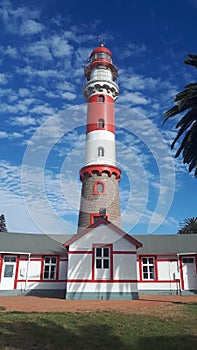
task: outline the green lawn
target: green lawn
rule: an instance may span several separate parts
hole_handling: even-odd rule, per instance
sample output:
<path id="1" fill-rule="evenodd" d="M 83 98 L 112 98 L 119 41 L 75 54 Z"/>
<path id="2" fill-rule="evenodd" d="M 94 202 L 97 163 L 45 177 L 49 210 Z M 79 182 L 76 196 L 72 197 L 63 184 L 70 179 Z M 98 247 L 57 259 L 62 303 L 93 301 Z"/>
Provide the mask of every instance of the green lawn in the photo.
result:
<path id="1" fill-rule="evenodd" d="M 133 314 L 126 314 L 118 312 L 96 312 L 70 313 L 24 313 L 16 312 L 0 313 L 0 350 L 63 350 L 72 349 L 81 350 L 92 350 L 96 349 L 103 350 L 134 350 L 145 350 L 149 349 L 154 350 L 169 350 L 174 349 L 178 350 L 187 349 L 192 350 L 197 348 L 197 304 L 192 304 L 188 305 L 174 305 L 170 313 L 157 316 Z"/>

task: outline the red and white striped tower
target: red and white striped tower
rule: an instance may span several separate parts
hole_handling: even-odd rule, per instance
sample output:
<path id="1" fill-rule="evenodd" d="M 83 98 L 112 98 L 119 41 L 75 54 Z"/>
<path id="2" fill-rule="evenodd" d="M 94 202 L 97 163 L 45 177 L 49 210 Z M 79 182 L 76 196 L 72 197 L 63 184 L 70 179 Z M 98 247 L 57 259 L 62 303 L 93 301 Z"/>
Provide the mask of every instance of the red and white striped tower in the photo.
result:
<path id="1" fill-rule="evenodd" d="M 93 50 L 87 63 L 84 70 L 86 81 L 83 87 L 83 94 L 87 104 L 86 148 L 85 155 L 85 165 L 80 171 L 80 178 L 82 182 L 82 188 L 78 227 L 78 232 L 99 220 L 100 217 L 104 217 L 119 227 L 121 226 L 120 199 L 119 201 L 118 183 L 120 180 L 120 170 L 116 165 L 115 125 L 114 114 L 114 101 L 118 98 L 119 90 L 118 86 L 116 82 L 118 72 L 117 67 L 113 64 L 111 52 L 102 44 Z"/>

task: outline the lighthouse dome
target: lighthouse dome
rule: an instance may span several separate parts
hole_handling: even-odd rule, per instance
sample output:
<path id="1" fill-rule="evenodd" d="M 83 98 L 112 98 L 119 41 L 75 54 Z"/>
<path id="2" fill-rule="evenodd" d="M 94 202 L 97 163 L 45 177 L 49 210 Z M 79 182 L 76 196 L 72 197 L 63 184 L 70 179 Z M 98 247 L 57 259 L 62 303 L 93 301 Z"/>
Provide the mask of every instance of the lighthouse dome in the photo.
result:
<path id="1" fill-rule="evenodd" d="M 110 51 L 110 50 L 103 46 L 101 46 L 96 48 L 92 51 L 92 52 L 90 56 L 90 62 L 101 60 L 109 60 L 107 61 L 112 62 L 112 55 Z"/>

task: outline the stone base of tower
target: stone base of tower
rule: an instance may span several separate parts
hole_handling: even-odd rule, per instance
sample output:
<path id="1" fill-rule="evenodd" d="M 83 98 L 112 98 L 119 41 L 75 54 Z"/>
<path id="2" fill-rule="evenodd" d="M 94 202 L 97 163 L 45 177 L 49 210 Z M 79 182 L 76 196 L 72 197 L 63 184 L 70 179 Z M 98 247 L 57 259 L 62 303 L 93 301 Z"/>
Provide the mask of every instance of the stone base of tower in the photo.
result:
<path id="1" fill-rule="evenodd" d="M 99 217 L 103 217 L 110 221 L 115 225 L 121 229 L 121 218 L 120 205 L 117 176 L 114 174 L 110 174 L 103 172 L 100 175 L 96 172 L 90 175 L 87 172 L 84 176 L 82 183 L 81 201 L 80 208 L 78 224 L 78 233 L 89 226 L 97 221 Z"/>

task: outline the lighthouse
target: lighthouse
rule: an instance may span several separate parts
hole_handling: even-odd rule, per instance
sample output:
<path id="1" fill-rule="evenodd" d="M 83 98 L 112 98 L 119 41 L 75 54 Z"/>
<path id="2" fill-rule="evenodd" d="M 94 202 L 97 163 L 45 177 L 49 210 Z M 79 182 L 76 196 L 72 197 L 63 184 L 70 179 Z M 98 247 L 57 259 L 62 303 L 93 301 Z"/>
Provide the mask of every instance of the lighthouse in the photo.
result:
<path id="1" fill-rule="evenodd" d="M 116 163 L 115 119 L 114 104 L 118 97 L 119 93 L 119 88 L 117 82 L 118 69 L 113 63 L 112 52 L 102 44 L 93 50 L 84 68 L 85 82 L 83 88 L 83 95 L 87 105 L 86 137 L 85 156 L 85 163 L 80 172 L 80 179 L 82 183 L 81 198 L 78 225 L 78 232 L 97 222 L 100 218 L 104 218 L 121 228 L 121 223 L 120 202 L 119 197 L 118 184 L 121 172 Z"/>

